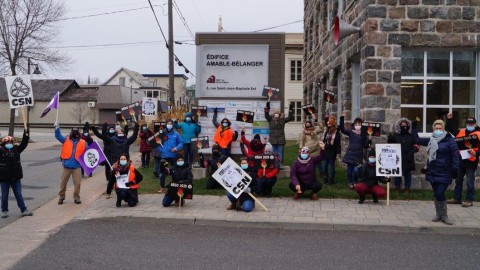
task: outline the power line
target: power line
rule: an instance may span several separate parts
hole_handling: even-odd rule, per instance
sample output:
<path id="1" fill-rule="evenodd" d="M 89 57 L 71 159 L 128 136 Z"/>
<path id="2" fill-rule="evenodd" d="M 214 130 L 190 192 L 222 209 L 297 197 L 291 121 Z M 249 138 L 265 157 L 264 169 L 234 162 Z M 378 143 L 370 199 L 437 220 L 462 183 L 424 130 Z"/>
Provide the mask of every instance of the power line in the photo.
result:
<path id="1" fill-rule="evenodd" d="M 185 27 L 191 36 L 193 40 L 195 37 L 186 20 L 179 8 L 178 5 L 175 0 L 173 0 L 173 6 L 174 6 L 176 11 L 179 16 Z"/>
<path id="2" fill-rule="evenodd" d="M 275 26 L 266 28 L 253 31 L 254 32 L 258 32 L 272 29 L 288 25 L 295 24 L 301 22 L 303 22 L 303 20 L 298 20 L 293 22 L 287 23 L 280 25 Z"/>
<path id="3" fill-rule="evenodd" d="M 94 14 L 79 16 L 63 18 L 51 21 L 61 21 L 77 19 L 93 17 L 101 16 L 106 15 L 110 15 L 115 14 L 128 12 L 132 11 L 136 11 L 144 9 L 148 9 L 150 7 L 141 7 L 139 8 L 135 8 L 123 10 L 108 12 Z M 154 5 L 157 6 L 161 6 L 159 5 Z"/>

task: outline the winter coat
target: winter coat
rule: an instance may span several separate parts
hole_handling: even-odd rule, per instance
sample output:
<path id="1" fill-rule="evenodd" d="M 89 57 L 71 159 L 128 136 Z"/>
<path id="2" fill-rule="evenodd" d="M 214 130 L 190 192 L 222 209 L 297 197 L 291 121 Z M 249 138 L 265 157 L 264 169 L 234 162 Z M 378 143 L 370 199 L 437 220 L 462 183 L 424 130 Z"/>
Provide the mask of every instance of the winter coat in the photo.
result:
<path id="1" fill-rule="evenodd" d="M 414 147 L 415 139 L 411 132 L 413 131 L 411 130 L 407 133 L 402 133 L 401 131 L 400 124 L 403 122 L 407 122 L 409 127 L 411 127 L 411 121 L 406 118 L 399 118 L 394 125 L 395 133 L 389 136 L 388 137 L 388 143 L 393 143 L 401 145 L 402 165 L 402 171 L 407 172 L 415 170 L 415 164 L 414 155 L 416 151 Z"/>
<path id="2" fill-rule="evenodd" d="M 362 183 L 366 184 L 368 188 L 372 188 L 374 186 L 379 184 L 379 182 L 385 183 L 385 177 L 377 176 L 376 175 L 376 166 L 375 164 L 371 165 L 368 163 L 363 165 L 359 173 L 359 182 Z"/>
<path id="3" fill-rule="evenodd" d="M 363 163 L 364 148 L 368 148 L 369 144 L 368 136 L 354 133 L 351 129 L 345 129 L 344 122 L 344 118 L 342 115 L 340 118 L 340 123 L 339 127 L 341 132 L 349 137 L 349 144 L 347 149 L 342 159 L 342 162 L 348 164 L 358 164 Z"/>
<path id="4" fill-rule="evenodd" d="M 322 137 L 322 141 L 324 142 L 325 146 L 325 151 L 324 149 L 325 155 L 325 159 L 331 160 L 335 160 L 337 156 L 337 155 L 341 154 L 341 134 L 339 130 L 337 129 L 334 134 L 330 134 L 328 133 L 328 129 L 327 127 Z M 333 139 L 332 141 L 332 137 L 334 137 Z"/>
<path id="5" fill-rule="evenodd" d="M 459 166 L 458 149 L 457 145 L 455 141 L 451 136 L 448 135 L 438 143 L 439 147 L 436 154 L 436 159 L 432 161 L 428 161 L 425 180 L 433 183 L 436 182 L 450 184 L 452 183 L 452 172 L 458 170 Z M 431 138 L 418 138 L 419 145 L 427 146 Z"/>
<path id="6" fill-rule="evenodd" d="M 458 129 L 454 128 L 453 120 L 449 119 L 447 119 L 446 126 L 446 130 L 453 134 L 456 137 L 464 137 L 458 135 L 466 134 L 463 136 L 468 136 L 472 134 L 472 133 L 476 133 L 480 132 L 480 127 L 476 126 L 474 130 L 470 132 L 465 129 Z M 477 152 L 475 160 L 463 159 L 462 160 L 459 154 L 460 164 L 461 168 L 477 169 L 477 168 L 479 161 L 480 149 L 479 149 L 475 152 Z"/>
<path id="7" fill-rule="evenodd" d="M 19 180 L 23 178 L 23 172 L 22 168 L 20 155 L 26 148 L 28 144 L 29 140 L 28 132 L 24 132 L 22 140 L 19 145 L 14 145 L 12 149 L 8 150 L 2 145 L 0 148 L 0 182 L 13 182 Z"/>
<path id="8" fill-rule="evenodd" d="M 172 182 L 178 183 L 191 184 L 193 179 L 193 175 L 188 163 L 184 163 L 184 165 L 180 167 L 181 166 L 174 166 L 173 169 L 170 169 L 168 174 L 172 176 Z"/>
<path id="9" fill-rule="evenodd" d="M 308 129 L 308 130 L 304 128 L 304 130 L 300 133 L 299 144 L 299 148 L 308 147 L 309 149 L 310 156 L 318 156 L 320 153 L 320 149 L 321 151 L 319 144 L 318 136 L 321 132 L 319 125 L 315 125 L 315 126 Z"/>
<path id="10" fill-rule="evenodd" d="M 64 168 L 71 169 L 76 169 L 81 167 L 80 163 L 76 159 L 76 157 L 80 157 L 81 154 L 80 151 L 85 151 L 86 147 L 86 143 L 83 139 L 74 140 L 69 138 L 69 136 L 65 137 L 61 134 L 60 128 L 55 128 L 55 136 L 58 141 L 62 143 L 61 158 L 62 164 Z M 67 143 L 72 142 L 71 148 L 73 149 L 69 149 L 69 153 L 67 154 L 68 158 L 64 157 L 63 159 L 62 157 L 65 153 L 65 150 L 70 147 L 64 145 L 67 141 Z"/>
<path id="11" fill-rule="evenodd" d="M 111 164 L 117 161 L 115 160 L 113 160 L 111 156 L 111 145 L 108 141 L 103 139 L 104 137 L 108 137 L 111 138 L 116 135 L 115 134 L 115 133 L 112 134 L 108 132 L 108 127 L 106 123 L 103 125 L 102 126 L 102 133 L 100 134 L 98 130 L 95 126 L 90 126 L 92 131 L 99 139 L 103 140 L 103 146 L 104 144 L 103 151 L 106 157 L 110 163 Z"/>
<path id="12" fill-rule="evenodd" d="M 299 183 L 308 184 L 317 181 L 315 175 L 315 171 L 318 163 L 324 160 L 323 152 L 321 150 L 320 155 L 312 157 L 310 155 L 308 162 L 304 163 L 300 162 L 305 160 L 300 160 L 300 158 L 295 159 L 291 167 L 290 175 L 291 183 L 295 186 L 301 184 Z"/>
<path id="13" fill-rule="evenodd" d="M 136 184 L 129 188 L 132 189 L 138 189 L 138 185 L 143 179 L 143 175 L 135 168 L 133 166 L 130 160 L 125 166 L 121 166 L 118 162 L 114 163 L 112 169 L 110 176 L 110 179 L 109 179 L 112 183 L 116 183 L 116 172 L 119 172 L 121 176 L 122 175 L 128 174 L 131 168 L 133 167 L 134 171 L 134 176 L 130 175 L 131 179 L 129 179 L 130 182 L 135 181 Z M 118 189 L 118 188 L 115 184 L 115 188 Z"/>
<path id="14" fill-rule="evenodd" d="M 191 139 L 194 138 L 198 137 L 198 136 L 201 131 L 201 127 L 197 123 L 192 120 L 192 121 L 189 122 L 185 121 L 178 124 L 175 120 L 174 124 L 174 128 L 177 129 L 181 129 L 182 131 L 182 137 L 183 143 L 191 143 Z"/>
<path id="15" fill-rule="evenodd" d="M 232 142 L 233 141 L 234 133 L 231 127 L 224 127 L 220 125 L 221 126 L 218 126 L 217 130 L 214 135 L 213 141 L 219 145 L 222 149 L 228 148 Z"/>
<path id="16" fill-rule="evenodd" d="M 117 135 L 110 138 L 109 136 L 104 136 L 103 139 L 105 143 L 105 141 L 111 145 L 110 149 L 111 151 L 111 160 L 112 162 L 116 162 L 119 158 L 121 154 L 127 154 L 129 157 L 129 149 L 130 145 L 134 143 L 136 140 L 138 135 L 139 129 L 139 127 L 137 123 L 135 123 L 134 130 L 132 136 L 128 137 L 128 138 L 124 136 L 119 136 Z"/>
<path id="17" fill-rule="evenodd" d="M 150 137 L 154 135 L 153 134 L 148 128 L 146 132 L 141 131 L 139 132 L 140 142 L 140 146 L 139 151 L 142 153 L 150 153 L 152 150 L 150 143 L 146 140 Z"/>
<path id="18" fill-rule="evenodd" d="M 265 110 L 265 119 L 268 121 L 269 125 L 269 142 L 273 145 L 275 144 L 284 145 L 286 144 L 285 133 L 285 124 L 293 120 L 293 116 L 292 113 L 289 113 L 288 117 L 284 117 L 283 113 L 282 112 L 278 118 L 279 119 L 275 119 L 269 114 L 269 110 Z"/>
<path id="19" fill-rule="evenodd" d="M 172 128 L 172 129 L 169 133 L 168 129 L 164 129 L 164 132 L 167 136 L 167 140 L 157 147 L 158 152 L 159 151 L 162 158 L 175 158 L 180 150 L 183 148 L 183 141 L 180 135 L 177 131 Z M 172 152 L 172 148 L 176 148 L 177 152 Z"/>

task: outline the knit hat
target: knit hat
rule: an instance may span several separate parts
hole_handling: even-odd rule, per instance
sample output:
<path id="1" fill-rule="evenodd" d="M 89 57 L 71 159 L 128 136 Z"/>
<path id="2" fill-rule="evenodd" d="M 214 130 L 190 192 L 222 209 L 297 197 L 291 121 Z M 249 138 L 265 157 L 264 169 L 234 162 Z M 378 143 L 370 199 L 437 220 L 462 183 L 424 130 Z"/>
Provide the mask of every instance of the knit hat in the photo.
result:
<path id="1" fill-rule="evenodd" d="M 170 123 L 169 122 L 173 124 L 173 120 L 169 118 L 169 119 L 166 120 L 166 124 Z"/>
<path id="2" fill-rule="evenodd" d="M 255 134 L 253 138 L 254 139 L 261 140 L 261 138 L 259 134 Z"/>
<path id="3" fill-rule="evenodd" d="M 192 117 L 192 116 L 191 112 L 186 112 L 184 116 L 187 117 Z"/>
<path id="4" fill-rule="evenodd" d="M 300 153 L 303 154 L 309 154 L 309 150 L 310 151 L 308 147 L 304 146 L 306 147 L 302 147 L 300 150 Z"/>
<path id="5" fill-rule="evenodd" d="M 466 123 L 469 124 L 476 124 L 476 119 L 473 117 L 469 117 L 466 119 Z"/>
<path id="6" fill-rule="evenodd" d="M 7 136 L 3 138 L 2 141 L 2 142 L 6 143 L 4 142 L 13 142 L 15 141 L 14 137 L 10 136 Z"/>
<path id="7" fill-rule="evenodd" d="M 273 152 L 273 147 L 271 143 L 267 142 L 266 146 L 265 144 L 265 150 L 263 151 L 268 152 Z"/>
<path id="8" fill-rule="evenodd" d="M 369 150 L 368 153 L 368 157 L 372 156 L 376 156 L 375 149 L 374 150 L 373 148 Z"/>
<path id="9" fill-rule="evenodd" d="M 442 128 L 445 128 L 445 124 L 443 120 L 439 119 L 435 120 L 432 126 L 434 129 L 436 124 L 437 126 L 437 124 L 442 126 Z"/>

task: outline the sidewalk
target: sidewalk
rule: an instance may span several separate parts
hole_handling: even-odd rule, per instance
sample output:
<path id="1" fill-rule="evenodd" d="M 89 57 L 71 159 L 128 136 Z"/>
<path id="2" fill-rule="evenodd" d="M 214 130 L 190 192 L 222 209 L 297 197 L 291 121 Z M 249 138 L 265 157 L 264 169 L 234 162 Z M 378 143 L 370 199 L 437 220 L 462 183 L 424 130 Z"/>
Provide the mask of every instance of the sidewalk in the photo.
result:
<path id="1" fill-rule="evenodd" d="M 291 198 L 259 198 L 270 211 L 266 212 L 259 205 L 250 213 L 225 210 L 228 203 L 226 196 L 206 196 L 194 195 L 193 200 L 187 200 L 185 206 L 180 209 L 176 205 L 166 208 L 161 206 L 163 194 L 154 194 L 140 195 L 138 206 L 131 208 L 123 204 L 121 208 L 115 207 L 115 196 L 108 200 L 99 195 L 105 190 L 105 181 L 102 174 L 98 174 L 82 183 L 82 204 L 76 205 L 71 197 L 72 189 L 67 190 L 67 199 L 63 205 L 57 205 L 57 198 L 34 211 L 34 216 L 19 219 L 0 230 L 0 242 L 9 244 L 0 245 L 0 269 L 7 269 L 40 245 L 50 236 L 56 233 L 62 226 L 75 219 L 89 219 L 119 217 L 130 218 L 155 218 L 171 223 L 241 227 L 276 228 L 318 230 L 346 230 L 415 233 L 476 234 L 480 234 L 480 208 L 479 204 L 469 208 L 463 208 L 459 205 L 449 205 L 449 215 L 456 225 L 450 226 L 440 223 L 434 223 L 430 221 L 435 212 L 433 202 L 409 201 L 392 201 L 388 208 L 383 200 L 378 204 L 374 204 L 367 200 L 363 205 L 359 205 L 356 200 L 332 199 L 321 199 L 315 202 L 305 198 L 294 202 Z"/>

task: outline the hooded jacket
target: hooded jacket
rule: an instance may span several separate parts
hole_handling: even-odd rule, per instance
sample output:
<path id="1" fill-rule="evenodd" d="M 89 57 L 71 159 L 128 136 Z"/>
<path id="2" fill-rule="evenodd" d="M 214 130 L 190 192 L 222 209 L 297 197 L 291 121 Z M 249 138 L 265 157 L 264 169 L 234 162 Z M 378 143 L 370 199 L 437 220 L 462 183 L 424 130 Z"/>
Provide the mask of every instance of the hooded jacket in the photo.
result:
<path id="1" fill-rule="evenodd" d="M 234 132 L 231 127 L 231 123 L 227 118 L 228 123 L 229 123 L 227 127 L 223 127 L 223 125 L 219 124 L 217 130 L 214 135 L 213 142 L 217 143 L 222 149 L 228 148 L 233 140 L 234 134 Z"/>
<path id="2" fill-rule="evenodd" d="M 153 135 L 152 131 L 150 131 L 147 127 L 147 129 L 144 133 L 143 129 L 144 125 L 142 125 L 142 131 L 141 129 L 139 133 L 140 141 L 140 146 L 139 151 L 142 153 L 148 153 L 152 151 L 152 150 L 150 143 L 146 140 Z"/>
<path id="3" fill-rule="evenodd" d="M 279 117 L 276 119 L 269 114 L 269 110 L 265 109 L 264 114 L 265 112 L 265 119 L 268 121 L 269 125 L 269 130 L 270 134 L 269 137 L 269 141 L 272 145 L 275 144 L 279 144 L 283 145 L 286 144 L 285 131 L 285 124 L 293 120 L 293 110 L 291 110 L 288 116 L 289 117 L 284 117 L 284 114 L 279 112 Z"/>
<path id="4" fill-rule="evenodd" d="M 21 162 L 20 155 L 26 148 L 28 144 L 29 140 L 28 132 L 24 132 L 21 143 L 18 145 L 14 145 L 12 149 L 9 150 L 4 147 L 4 143 L 0 148 L 0 182 L 13 182 L 19 180 L 23 178 L 23 172 Z"/>
<path id="5" fill-rule="evenodd" d="M 406 118 L 401 118 L 394 123 L 394 129 L 395 133 L 388 136 L 388 143 L 393 143 L 401 145 L 402 163 L 402 171 L 404 172 L 411 171 L 415 170 L 415 163 L 414 156 L 416 149 L 414 146 L 416 140 L 412 134 L 412 124 L 410 120 Z M 406 122 L 410 128 L 407 133 L 402 133 L 400 125 L 402 122 Z"/>
<path id="6" fill-rule="evenodd" d="M 169 132 L 167 128 L 163 129 L 167 137 L 167 140 L 162 143 L 163 145 L 164 146 L 160 145 L 156 149 L 160 152 L 161 158 L 175 158 L 179 150 L 180 151 L 183 147 L 183 141 L 179 133 L 172 127 L 172 128 Z M 173 147 L 177 149 L 177 152 L 172 152 Z"/>
<path id="7" fill-rule="evenodd" d="M 193 119 L 190 121 L 186 121 L 179 123 L 176 120 L 174 123 L 174 128 L 177 129 L 181 129 L 182 131 L 182 137 L 183 143 L 191 143 L 191 139 L 194 138 L 198 137 L 198 136 L 201 131 L 201 126 L 199 126 Z M 191 113 L 187 113 L 186 112 L 185 117 L 192 117 Z"/>
<path id="8" fill-rule="evenodd" d="M 129 157 L 129 149 L 130 145 L 134 143 L 136 141 L 138 134 L 139 130 L 139 126 L 138 123 L 135 123 L 134 130 L 132 136 L 128 137 L 128 138 L 124 136 L 119 136 L 117 135 L 110 138 L 109 136 L 104 136 L 103 138 L 104 142 L 108 142 L 110 144 L 111 160 L 111 161 L 115 161 L 119 159 L 120 155 L 123 153 L 127 154 Z"/>
<path id="9" fill-rule="evenodd" d="M 319 143 L 318 136 L 321 132 L 321 128 L 317 125 L 315 125 L 309 128 L 304 128 L 304 130 L 300 133 L 299 144 L 299 148 L 308 147 L 310 150 L 310 156 L 318 156 L 320 153 L 320 148 Z"/>

